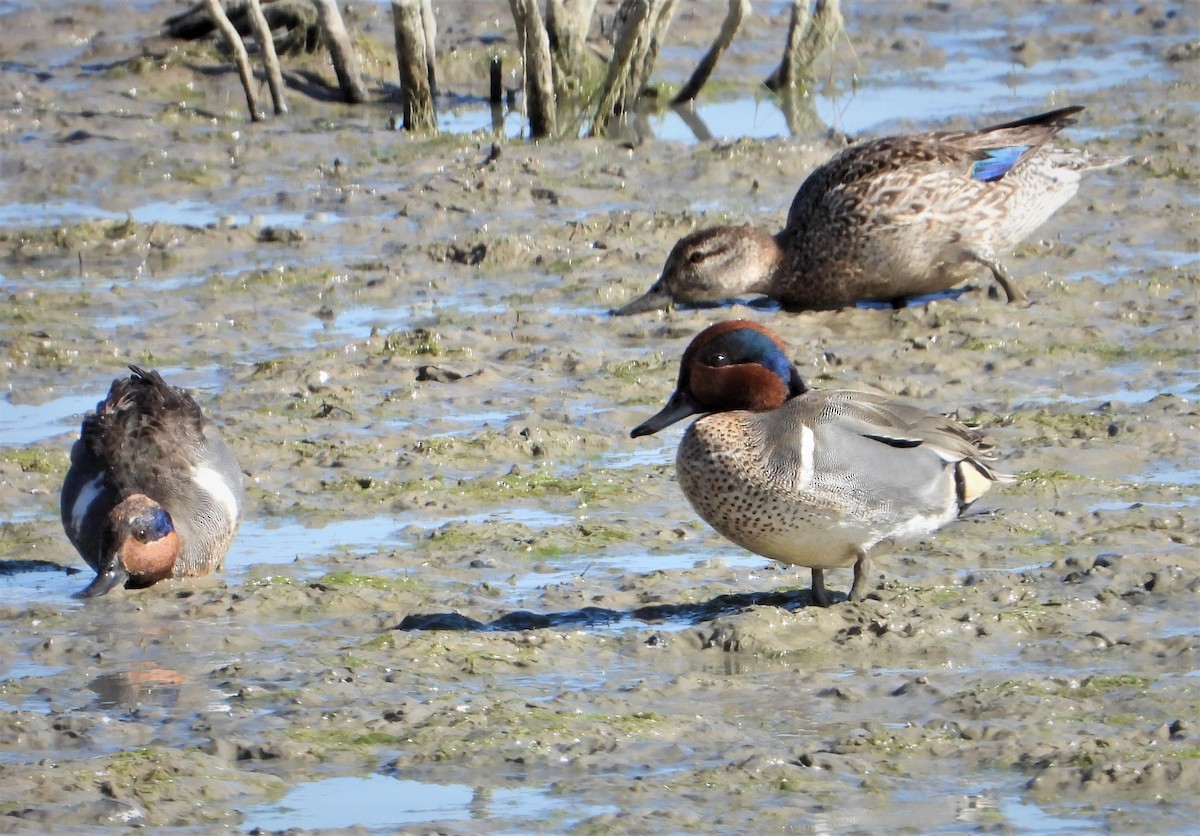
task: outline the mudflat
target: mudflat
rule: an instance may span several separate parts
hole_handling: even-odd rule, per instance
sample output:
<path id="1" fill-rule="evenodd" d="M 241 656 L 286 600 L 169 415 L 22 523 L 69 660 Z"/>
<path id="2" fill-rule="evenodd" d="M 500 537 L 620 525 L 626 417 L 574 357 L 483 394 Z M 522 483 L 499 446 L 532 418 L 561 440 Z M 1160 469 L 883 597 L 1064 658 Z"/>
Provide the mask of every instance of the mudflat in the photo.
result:
<path id="1" fill-rule="evenodd" d="M 236 76 L 210 45 L 179 45 L 154 36 L 179 3 L 1 5 L 0 282 L 4 401 L 0 403 L 0 690 L 0 830 L 75 832 L 121 823 L 196 832 L 259 827 L 433 832 L 864 831 L 1163 831 L 1191 828 L 1200 812 L 1198 429 L 1200 92 L 1193 6 L 1062 3 L 1033 15 L 1014 2 L 853 9 L 826 74 L 853 67 L 859 84 L 905 72 L 919 114 L 923 75 L 969 59 L 923 38 L 1011 10 L 1010 30 L 983 29 L 971 50 L 999 50 L 1028 70 L 1134 53 L 1145 70 L 1113 81 L 1065 71 L 1059 89 L 1018 108 L 981 101 L 952 119 L 888 121 L 875 131 L 977 126 L 1072 103 L 1088 108 L 1063 140 L 1133 161 L 1087 178 L 1078 196 L 1006 260 L 1033 304 L 1004 305 L 982 274 L 959 293 L 912 306 L 791 314 L 757 303 L 615 319 L 607 313 L 647 289 L 676 239 L 701 225 L 746 220 L 777 229 L 803 176 L 841 147 L 837 130 L 766 139 L 525 141 L 484 132 L 415 137 L 390 129 L 390 8 L 360 5 L 346 14 L 379 102 L 352 108 L 331 100 L 332 72 L 319 57 L 287 59 L 290 115 L 251 125 Z M 979 424 L 1001 450 L 1001 468 L 1017 475 L 928 542 L 879 548 L 867 601 L 808 607 L 808 573 L 774 565 L 727 543 L 697 519 L 673 481 L 675 430 L 633 441 L 628 430 L 659 409 L 674 386 L 680 352 L 705 325 L 746 316 L 778 332 L 811 385 L 875 388 Z M 223 574 L 80 602 L 69 597 L 91 578 L 60 529 L 57 496 L 81 416 L 133 362 L 191 389 L 240 457 L 251 503 Z M 445 89 L 482 94 L 491 32 L 513 39 L 506 4 L 447 3 L 439 10 Z M 722 67 L 723 83 L 746 91 L 770 68 L 783 30 L 776 12 L 755 14 Z M 660 74 L 681 80 L 718 22 L 682 3 Z M 293 794 L 333 779 L 342 791 L 306 804 Z M 439 807 L 419 797 L 462 787 L 470 799 Z M 833 572 L 829 589 L 848 591 L 850 572 Z"/>

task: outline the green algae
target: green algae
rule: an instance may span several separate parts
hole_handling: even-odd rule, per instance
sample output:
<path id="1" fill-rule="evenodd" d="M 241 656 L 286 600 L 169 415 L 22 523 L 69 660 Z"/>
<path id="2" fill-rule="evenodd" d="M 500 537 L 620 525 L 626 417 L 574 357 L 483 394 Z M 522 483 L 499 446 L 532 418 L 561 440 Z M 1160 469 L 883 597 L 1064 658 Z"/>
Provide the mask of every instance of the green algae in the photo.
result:
<path id="1" fill-rule="evenodd" d="M 671 722 L 667 717 L 650 711 L 610 713 L 562 710 L 530 705 L 513 706 L 496 702 L 483 714 L 470 713 L 455 717 L 438 718 L 435 726 L 412 728 L 409 738 L 416 751 L 433 749 L 432 759 L 440 760 L 488 753 L 493 750 L 518 749 L 527 753 L 553 752 L 561 745 L 575 746 L 622 738 L 644 739 L 653 737 L 658 729 Z M 478 654 L 470 658 L 477 662 L 485 658 Z M 475 666 L 469 672 L 480 672 Z"/>
<path id="2" fill-rule="evenodd" d="M 230 573 L 219 592 L 182 582 L 71 607 L 10 606 L 10 658 L 68 670 L 21 681 L 9 701 L 69 710 L 5 743 L 6 775 L 21 781 L 22 808 L 61 828 L 94 826 L 79 803 L 100 790 L 94 782 L 64 790 L 45 761 L 145 744 L 182 750 L 209 736 L 226 776 L 161 755 L 180 800 L 154 799 L 147 826 L 237 827 L 246 801 L 221 786 L 244 760 L 283 786 L 340 774 L 364 775 L 392 756 L 407 779 L 490 789 L 518 783 L 567 803 L 619 809 L 584 820 L 581 831 L 782 829 L 909 830 L 1018 825 L 985 804 L 1026 811 L 1038 758 L 1088 769 L 1188 754 L 1188 738 L 1167 739 L 1160 718 L 1195 715 L 1187 690 L 1196 637 L 1176 633 L 1197 573 L 1190 551 L 1172 546 L 1197 488 L 1136 486 L 1128 462 L 1188 460 L 1195 447 L 1191 392 L 1148 408 L 1114 399 L 1110 418 L 1075 399 L 1121 391 L 1117 378 L 1086 347 L 1139 343 L 1141 323 L 1166 323 L 1160 343 L 1179 348 L 1189 332 L 1194 273 L 1137 264 L 1156 232 L 1187 229 L 1185 215 L 1125 212 L 1148 182 L 1140 168 L 1091 178 L 1045 233 L 1054 243 L 1023 248 L 1018 272 L 1128 273 L 1119 283 L 1055 278 L 1028 309 L 991 303 L 976 292 L 899 314 L 860 310 L 796 315 L 734 307 L 617 321 L 603 317 L 614 284 L 649 282 L 677 235 L 718 219 L 778 221 L 803 173 L 838 146 L 816 133 L 792 141 L 533 144 L 482 135 L 417 139 L 379 128 L 391 104 L 353 108 L 294 95 L 286 131 L 246 123 L 225 58 L 220 74 L 196 74 L 197 95 L 177 110 L 180 74 L 160 79 L 150 66 L 128 111 L 86 117 L 88 129 L 123 139 L 49 144 L 48 164 L 78 183 L 30 183 L 46 196 L 111 189 L 113 202 L 226 199 L 227 193 L 278 195 L 281 211 L 338 212 L 339 224 L 304 224 L 292 244 L 256 241 L 253 230 L 145 225 L 46 236 L 9 259 L 15 284 L 5 340 L 28 385 L 64 387 L 124 356 L 220 370 L 212 402 L 246 469 L 253 518 L 313 524 L 395 512 L 404 549 L 352 554 L 337 545 L 296 565 Z M 880 562 L 887 582 L 868 601 L 789 619 L 738 617 L 743 653 L 703 649 L 710 623 L 642 623 L 432 636 L 393 629 L 407 613 L 462 612 L 485 622 L 524 606 L 536 612 L 707 602 L 727 592 L 773 590 L 782 577 L 754 562 L 723 565 L 734 552 L 696 518 L 670 477 L 670 464 L 608 469 L 608 455 L 627 459 L 629 407 L 662 403 L 687 336 L 717 317 L 745 315 L 768 324 L 793 346 L 811 340 L 840 355 L 808 376 L 833 382 L 914 379 L 930 402 L 981 410 L 1026 471 L 988 499 L 989 516 L 946 529 L 944 551 L 914 546 Z M 1188 781 L 1148 783 L 1117 803 L 1076 779 L 1047 811 L 1087 827 L 1167 829 L 1164 816 L 1193 806 Z M 174 664 L 186 682 L 176 702 L 117 713 L 99 710 L 85 684 L 99 672 L 147 662 Z M 62 538 L 53 501 L 57 473 L 8 461 L 5 506 L 37 518 L 12 530 L 17 538 Z M 967 722 L 970 689 L 994 676 L 1033 683 L 983 708 L 988 734 L 960 741 L 942 722 Z M 450 384 L 413 382 L 417 365 L 448 357 L 478 357 L 486 375 Z M 1128 372 L 1179 393 L 1194 353 Z M 480 269 L 428 261 L 425 246 L 488 244 Z M 619 571 L 622 545 L 677 558 L 672 572 Z M 606 569 L 530 590 L 541 566 L 586 566 L 590 554 L 604 556 Z M 361 340 L 340 315 L 376 306 L 399 323 Z M 494 804 L 471 820 L 427 827 L 527 830 L 537 823 L 499 824 Z M 1146 115 L 1155 136 L 1180 135 L 1185 107 Z M 862 717 L 888 717 L 874 747 L 852 745 Z M 1150 571 L 1175 579 L 1149 603 L 1136 596 Z M 459 28 L 481 69 L 490 50 L 473 24 Z M 939 333 L 938 356 L 923 364 L 905 346 Z M 890 696 L 917 671 L 930 676 L 928 695 Z M 1095 95 L 1083 102 L 1116 126 L 1129 114 Z M 1102 511 L 1115 501 L 1160 503 L 1184 510 Z M 999 344 L 995 358 L 957 349 L 962 338 Z M 1041 667 L 1063 674 L 1041 685 L 1021 673 Z M 1124 557 L 1080 573 L 1101 549 Z M 560 193 L 559 207 L 528 195 L 536 186 Z M 296 66 L 319 82 L 329 70 L 308 59 Z M 52 727 L 73 715 L 89 721 L 80 733 Z M 1151 156 L 1176 139 L 1149 139 L 1137 152 Z M 961 590 L 941 583 L 984 565 Z M 458 430 L 476 412 L 508 416 Z M 1073 348 L 1042 356 L 1044 337 Z M 948 803 L 967 783 L 980 797 Z M 9 149 L 22 162 L 39 139 Z M 1071 399 L 1053 400 L 1064 373 Z M 1080 740 L 1111 738 L 1105 751 Z"/>
<path id="3" fill-rule="evenodd" d="M 635 470 L 588 469 L 578 472 L 557 473 L 541 469 L 459 479 L 435 475 L 424 478 L 393 480 L 365 474 L 345 474 L 321 481 L 321 491 L 359 497 L 374 504 L 412 497 L 415 493 L 427 497 L 443 495 L 474 499 L 487 498 L 491 501 L 512 501 L 533 498 L 569 498 L 584 505 L 611 501 L 626 495 L 631 478 L 636 478 Z M 422 440 L 414 444 L 414 452 L 432 456 L 437 460 L 476 461 L 480 452 L 489 453 L 497 442 L 511 447 L 510 441 L 495 434 L 486 433 L 474 438 L 446 438 Z M 378 459 L 376 452 L 369 451 L 361 458 L 365 460 Z M 341 455 L 343 463 L 349 457 Z M 320 455 L 314 452 L 307 457 Z"/>
<path id="4" fill-rule="evenodd" d="M 179 801 L 198 802 L 210 795 L 217 797 L 224 794 L 239 796 L 251 793 L 276 793 L 283 783 L 276 777 L 230 770 L 225 762 L 194 749 L 173 749 L 151 746 L 116 752 L 106 758 L 101 768 L 81 768 L 76 771 L 77 778 L 99 784 L 110 795 L 132 794 L 149 807 L 153 818 L 155 805 Z"/>
<path id="5" fill-rule="evenodd" d="M 617 381 L 626 384 L 642 385 L 646 376 L 658 377 L 665 369 L 674 369 L 676 364 L 674 360 L 667 361 L 661 354 L 652 359 L 635 359 L 604 364 L 603 371 Z M 651 397 L 648 392 L 646 398 Z"/>
<path id="6" fill-rule="evenodd" d="M 67 225 L 57 225 L 19 229 L 8 228 L 0 229 L 0 243 L 12 243 L 15 252 L 26 253 L 40 249 L 51 249 L 72 253 L 93 247 L 99 243 L 122 241 L 145 233 L 145 227 L 128 217 L 121 220 L 87 220 Z"/>
<path id="7" fill-rule="evenodd" d="M 1078 687 L 1070 687 L 1067 694 L 1082 697 L 1104 696 L 1117 689 L 1130 689 L 1143 692 L 1151 687 L 1155 683 L 1152 678 L 1133 674 L 1103 675 L 1098 674 L 1090 676 L 1079 682 Z"/>
<path id="8" fill-rule="evenodd" d="M 441 333 L 429 329 L 419 328 L 411 330 L 387 332 L 383 337 L 379 352 L 386 355 L 408 357 L 439 357 L 448 353 L 442 344 Z"/>
<path id="9" fill-rule="evenodd" d="M 357 751 L 368 750 L 383 746 L 394 746 L 404 739 L 398 736 L 376 731 L 363 732 L 352 729 L 330 726 L 323 727 L 291 728 L 287 730 L 287 737 L 292 740 L 312 746 L 316 755 L 328 757 L 328 752 L 321 752 L 316 750 L 353 750 Z"/>
<path id="10" fill-rule="evenodd" d="M 998 353 L 1011 357 L 1033 356 L 1042 357 L 1066 355 L 1089 357 L 1100 363 L 1115 364 L 1136 361 L 1153 361 L 1176 362 L 1200 355 L 1200 348 L 1185 345 L 1179 346 L 1150 341 L 1141 341 L 1134 343 L 1105 343 L 1095 342 L 1077 343 L 1046 341 L 1035 344 L 1015 339 L 967 338 L 956 348 L 964 351 Z"/>
<path id="11" fill-rule="evenodd" d="M 8 462 L 17 466 L 25 473 L 35 473 L 49 475 L 65 475 L 69 462 L 69 455 L 67 450 L 58 448 L 46 448 L 34 446 L 16 448 L 12 447 L 0 448 L 0 461 Z"/>
<path id="12" fill-rule="evenodd" d="M 468 492 L 472 487 L 502 498 L 517 499 L 525 497 L 573 497 L 587 504 L 615 498 L 625 494 L 631 474 L 626 471 L 618 471 L 603 469 L 589 469 L 582 472 L 558 474 L 544 470 L 534 470 L 527 473 L 509 473 L 497 478 L 473 480 L 467 483 Z"/>
<path id="13" fill-rule="evenodd" d="M 252 578 L 246 585 L 248 589 L 257 589 L 275 587 L 294 587 L 302 582 L 288 576 L 273 574 L 267 576 Z"/>
<path id="14" fill-rule="evenodd" d="M 417 542 L 417 547 L 424 555 L 494 552 L 521 556 L 526 559 L 551 562 L 557 559 L 602 551 L 616 544 L 629 542 L 633 537 L 632 532 L 616 526 L 599 526 L 591 524 L 572 524 L 536 529 L 516 524 L 501 526 L 490 523 L 447 523 L 431 531 Z"/>
<path id="15" fill-rule="evenodd" d="M 412 594 L 428 589 L 427 585 L 421 584 L 414 579 L 407 576 L 395 578 L 378 575 L 365 575 L 347 571 L 340 571 L 322 575 L 315 583 L 323 586 L 336 587 L 343 587 L 353 589 L 367 589 L 392 594 Z"/>
<path id="16" fill-rule="evenodd" d="M 1020 484 L 1033 486 L 1044 485 L 1053 485 L 1059 483 L 1093 483 L 1097 481 L 1084 475 L 1058 469 L 1039 469 L 1020 472 L 1017 476 Z"/>

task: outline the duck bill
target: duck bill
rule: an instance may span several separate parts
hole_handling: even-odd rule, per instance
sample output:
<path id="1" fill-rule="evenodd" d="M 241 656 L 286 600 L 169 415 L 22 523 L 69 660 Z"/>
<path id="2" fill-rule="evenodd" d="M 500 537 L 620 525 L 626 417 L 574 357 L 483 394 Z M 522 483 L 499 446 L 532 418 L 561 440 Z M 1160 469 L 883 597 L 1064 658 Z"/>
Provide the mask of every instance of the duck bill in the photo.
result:
<path id="1" fill-rule="evenodd" d="M 681 390 L 676 390 L 662 410 L 636 427 L 631 432 L 631 437 L 638 437 L 652 434 L 692 415 L 708 411 L 689 394 Z"/>
<path id="2" fill-rule="evenodd" d="M 623 316 L 667 309 L 673 302 L 672 295 L 664 288 L 664 283 L 660 280 L 655 283 L 644 295 L 611 312 L 613 316 Z"/>
<path id="3" fill-rule="evenodd" d="M 102 569 L 88 586 L 80 592 L 76 593 L 76 597 L 84 599 L 101 596 L 107 593 L 119 585 L 123 585 L 128 579 L 128 572 L 120 565 L 119 560 L 115 559 Z"/>

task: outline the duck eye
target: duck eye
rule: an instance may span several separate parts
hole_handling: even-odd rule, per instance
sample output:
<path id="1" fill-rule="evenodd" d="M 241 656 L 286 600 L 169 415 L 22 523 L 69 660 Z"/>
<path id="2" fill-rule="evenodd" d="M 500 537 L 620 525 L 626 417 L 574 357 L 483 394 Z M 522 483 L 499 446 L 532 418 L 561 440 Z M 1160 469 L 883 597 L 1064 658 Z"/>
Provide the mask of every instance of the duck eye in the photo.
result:
<path id="1" fill-rule="evenodd" d="M 711 365 L 717 367 L 731 364 L 730 358 L 724 353 L 719 352 L 712 356 Z"/>
<path id="2" fill-rule="evenodd" d="M 701 262 L 705 259 L 705 254 L 699 251 L 695 251 L 690 253 L 688 257 L 688 261 L 693 264 L 697 264 Z"/>

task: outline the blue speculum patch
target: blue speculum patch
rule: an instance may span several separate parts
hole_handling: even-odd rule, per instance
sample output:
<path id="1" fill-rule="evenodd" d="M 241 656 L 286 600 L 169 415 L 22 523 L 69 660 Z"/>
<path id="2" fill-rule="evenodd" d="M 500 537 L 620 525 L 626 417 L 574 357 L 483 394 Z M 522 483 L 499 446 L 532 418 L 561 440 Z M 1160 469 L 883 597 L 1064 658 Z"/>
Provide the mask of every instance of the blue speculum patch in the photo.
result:
<path id="1" fill-rule="evenodd" d="M 987 152 L 987 157 L 973 164 L 970 171 L 970 178 L 984 182 L 990 182 L 1001 179 L 1019 160 L 1030 146 L 1024 145 L 1017 145 L 992 150 Z"/>

